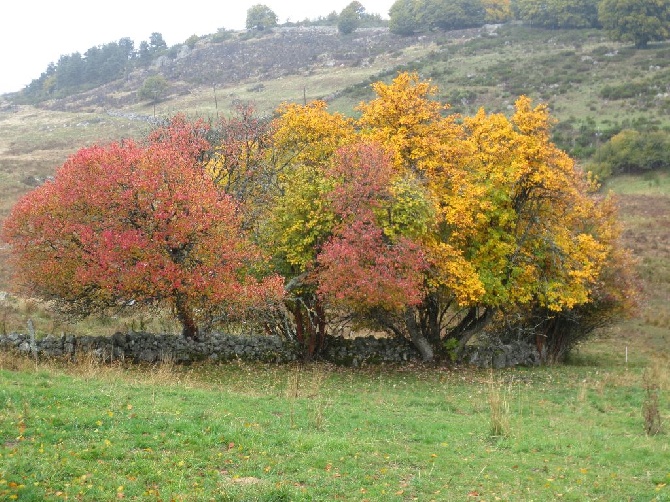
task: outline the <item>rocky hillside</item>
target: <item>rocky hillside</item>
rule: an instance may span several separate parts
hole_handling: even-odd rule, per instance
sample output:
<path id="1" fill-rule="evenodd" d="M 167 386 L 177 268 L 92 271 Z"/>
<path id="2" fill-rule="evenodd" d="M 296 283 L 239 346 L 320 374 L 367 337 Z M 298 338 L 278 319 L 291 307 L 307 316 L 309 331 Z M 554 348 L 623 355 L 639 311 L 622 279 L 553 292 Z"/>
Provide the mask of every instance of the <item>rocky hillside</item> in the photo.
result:
<path id="1" fill-rule="evenodd" d="M 148 76 L 160 74 L 170 82 L 169 94 L 174 97 L 187 94 L 198 88 L 223 88 L 243 82 L 262 90 L 263 82 L 290 76 L 309 76 L 315 69 L 370 66 L 381 55 L 397 54 L 409 47 L 430 42 L 430 36 L 402 37 L 392 34 L 385 28 L 374 28 L 362 29 L 344 37 L 334 27 L 283 27 L 262 35 L 254 36 L 247 32 L 232 33 L 227 40 L 217 41 L 214 35 L 202 37 L 192 49 L 184 45 L 177 51 L 170 51 L 174 56 L 165 55 L 158 58 L 150 67 L 137 69 L 130 73 L 123 79 L 71 97 L 44 103 L 47 109 L 62 111 L 87 111 L 126 107 L 137 102 L 136 92 Z"/>

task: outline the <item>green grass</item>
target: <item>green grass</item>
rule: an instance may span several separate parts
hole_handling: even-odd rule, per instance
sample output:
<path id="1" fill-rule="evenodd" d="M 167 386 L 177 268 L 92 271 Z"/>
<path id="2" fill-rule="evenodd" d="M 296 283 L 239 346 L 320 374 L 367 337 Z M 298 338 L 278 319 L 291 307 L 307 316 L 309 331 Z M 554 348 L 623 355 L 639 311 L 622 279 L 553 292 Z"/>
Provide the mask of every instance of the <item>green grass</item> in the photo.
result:
<path id="1" fill-rule="evenodd" d="M 603 187 L 606 190 L 610 190 L 620 195 L 635 195 L 658 196 L 670 197 L 670 172 L 664 171 L 652 171 L 644 175 L 620 175 L 607 180 Z"/>
<path id="2" fill-rule="evenodd" d="M 102 367 L 89 360 L 75 365 L 38 363 L 3 356 L 0 369 L 0 500 L 23 500 L 236 500 L 555 500 L 670 500 L 670 451 L 667 434 L 648 437 L 643 433 L 641 372 L 647 361 L 603 368 L 586 354 L 571 366 L 510 370 L 498 373 L 430 368 L 344 370 L 318 365 L 280 367 L 238 364 L 208 367 Z M 508 424 L 502 436 L 492 434 L 491 392 L 507 404 L 502 412 Z M 667 423 L 667 369 L 661 383 L 661 413 Z"/>

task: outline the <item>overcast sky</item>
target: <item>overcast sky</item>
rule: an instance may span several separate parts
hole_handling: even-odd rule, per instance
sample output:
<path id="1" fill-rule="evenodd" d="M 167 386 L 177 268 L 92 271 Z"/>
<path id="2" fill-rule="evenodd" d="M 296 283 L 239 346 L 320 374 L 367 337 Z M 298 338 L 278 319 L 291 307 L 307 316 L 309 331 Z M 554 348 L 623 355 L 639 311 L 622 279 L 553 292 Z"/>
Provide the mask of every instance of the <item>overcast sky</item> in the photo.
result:
<path id="1" fill-rule="evenodd" d="M 61 55 L 76 52 L 84 53 L 88 48 L 130 37 L 138 48 L 141 40 L 148 40 L 152 32 L 160 32 L 169 46 L 184 42 L 191 34 L 202 35 L 216 32 L 218 28 L 244 29 L 247 8 L 259 3 L 266 5 L 276 13 L 281 23 L 325 16 L 333 11 L 340 12 L 352 0 L 219 0 L 215 1 L 197 0 L 177 1 L 155 0 L 111 0 L 100 2 L 88 0 L 4 0 L 0 9 L 0 94 L 20 90 L 41 74 L 50 62 L 56 62 Z M 395 0 L 359 0 L 368 13 L 377 13 L 388 19 L 388 10 Z"/>

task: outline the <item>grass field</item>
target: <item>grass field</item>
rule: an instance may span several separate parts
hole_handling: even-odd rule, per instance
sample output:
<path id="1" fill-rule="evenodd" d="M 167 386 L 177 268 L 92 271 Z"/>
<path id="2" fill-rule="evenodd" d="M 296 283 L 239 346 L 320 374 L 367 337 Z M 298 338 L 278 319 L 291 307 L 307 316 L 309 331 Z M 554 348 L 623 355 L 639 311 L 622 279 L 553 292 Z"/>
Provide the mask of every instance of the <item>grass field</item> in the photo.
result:
<path id="1" fill-rule="evenodd" d="M 346 370 L 319 365 L 282 367 L 239 364 L 208 367 L 103 367 L 90 360 L 73 365 L 34 362 L 1 355 L 0 369 L 0 500 L 398 500 L 670 500 L 670 445 L 667 434 L 645 435 L 642 409 L 647 398 L 642 383 L 642 371 L 652 366 L 663 419 L 668 420 L 668 366 L 634 353 L 626 365 L 623 353 L 603 364 L 597 350 L 578 353 L 570 365 L 529 370 L 517 369 L 493 373 L 463 369 L 373 367 L 362 370 Z"/>
<path id="2" fill-rule="evenodd" d="M 369 367 L 357 371 L 318 365 L 302 366 L 237 365 L 176 367 L 169 364 L 151 367 L 102 366 L 91 360 L 70 364 L 30 360 L 0 352 L 0 500 L 362 500 L 670 500 L 670 375 L 670 276 L 670 194 L 667 174 L 659 173 L 654 177 L 615 178 L 606 187 L 620 193 L 625 244 L 638 256 L 643 300 L 638 315 L 599 334 L 598 338 L 578 348 L 567 365 L 532 369 L 511 369 L 493 373 L 462 368 L 420 367 Z M 18 317 L 32 315 L 44 330 L 55 320 L 37 317 L 36 306 L 25 301 L 15 306 Z M 652 407 L 663 424 L 659 435 L 646 435 L 644 413 Z"/>

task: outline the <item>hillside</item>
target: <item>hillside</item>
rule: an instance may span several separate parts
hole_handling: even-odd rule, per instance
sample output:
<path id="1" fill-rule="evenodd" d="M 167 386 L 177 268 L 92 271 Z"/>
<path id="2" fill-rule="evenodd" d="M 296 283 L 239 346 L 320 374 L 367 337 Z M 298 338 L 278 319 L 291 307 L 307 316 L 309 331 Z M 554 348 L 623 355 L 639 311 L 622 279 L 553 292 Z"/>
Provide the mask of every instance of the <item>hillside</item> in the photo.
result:
<path id="1" fill-rule="evenodd" d="M 643 52 L 607 40 L 601 32 L 593 30 L 539 30 L 510 25 L 406 37 L 395 36 L 382 29 L 362 29 L 349 36 L 340 36 L 333 27 L 282 28 L 260 37 L 238 32 L 219 42 L 214 36 L 202 37 L 192 50 L 184 46 L 172 57 L 162 56 L 153 67 L 137 69 L 119 81 L 61 100 L 47 101 L 38 106 L 15 105 L 5 97 L 0 99 L 0 220 L 5 216 L 18 197 L 50 176 L 66 157 L 84 145 L 144 134 L 150 129 L 153 115 L 164 117 L 179 112 L 211 118 L 228 112 L 235 103 L 253 101 L 261 112 L 269 115 L 280 102 L 326 99 L 333 109 L 352 114 L 356 103 L 371 96 L 369 83 L 381 79 L 389 80 L 400 70 L 414 70 L 440 87 L 440 98 L 452 104 L 452 111 L 471 114 L 483 105 L 487 111 L 507 112 L 518 95 L 527 94 L 537 102 L 547 102 L 559 121 L 554 133 L 557 142 L 575 156 L 586 158 L 599 143 L 626 126 L 644 130 L 654 127 L 667 127 L 670 107 L 670 44 L 655 44 Z M 627 226 L 626 241 L 639 257 L 648 301 L 639 318 L 625 328 L 617 343 L 629 342 L 637 336 L 650 337 L 662 346 L 670 323 L 670 316 L 663 305 L 667 304 L 668 280 L 656 271 L 668 269 L 670 257 L 662 251 L 670 248 L 669 220 L 670 216 L 668 178 L 661 173 L 641 182 L 634 194 L 622 194 L 622 212 Z M 149 75 L 162 74 L 170 84 L 164 99 L 155 106 L 138 100 L 137 91 Z M 6 249 L 0 249 L 0 291 L 7 289 Z M 5 320 L 21 313 L 12 306 Z M 628 187 L 614 184 L 618 192 Z"/>
<path id="2" fill-rule="evenodd" d="M 171 84 L 163 101 L 174 101 L 203 89 L 229 89 L 243 84 L 256 94 L 262 92 L 266 82 L 299 77 L 307 82 L 319 71 L 341 68 L 380 68 L 379 62 L 374 62 L 379 56 L 387 67 L 409 61 L 417 56 L 401 57 L 401 52 L 418 44 L 420 40 L 424 46 L 431 37 L 401 37 L 390 33 L 385 28 L 365 28 L 347 36 L 340 35 L 335 27 L 316 26 L 312 27 L 279 27 L 270 32 L 228 32 L 222 41 L 217 35 L 201 37 L 191 49 L 185 44 L 158 57 L 147 67 L 140 66 L 119 80 L 67 98 L 45 102 L 39 106 L 50 110 L 95 112 L 103 109 L 129 107 L 138 104 L 136 92 L 148 76 L 159 74 Z M 309 89 L 311 98 L 317 97 L 314 90 Z"/>

